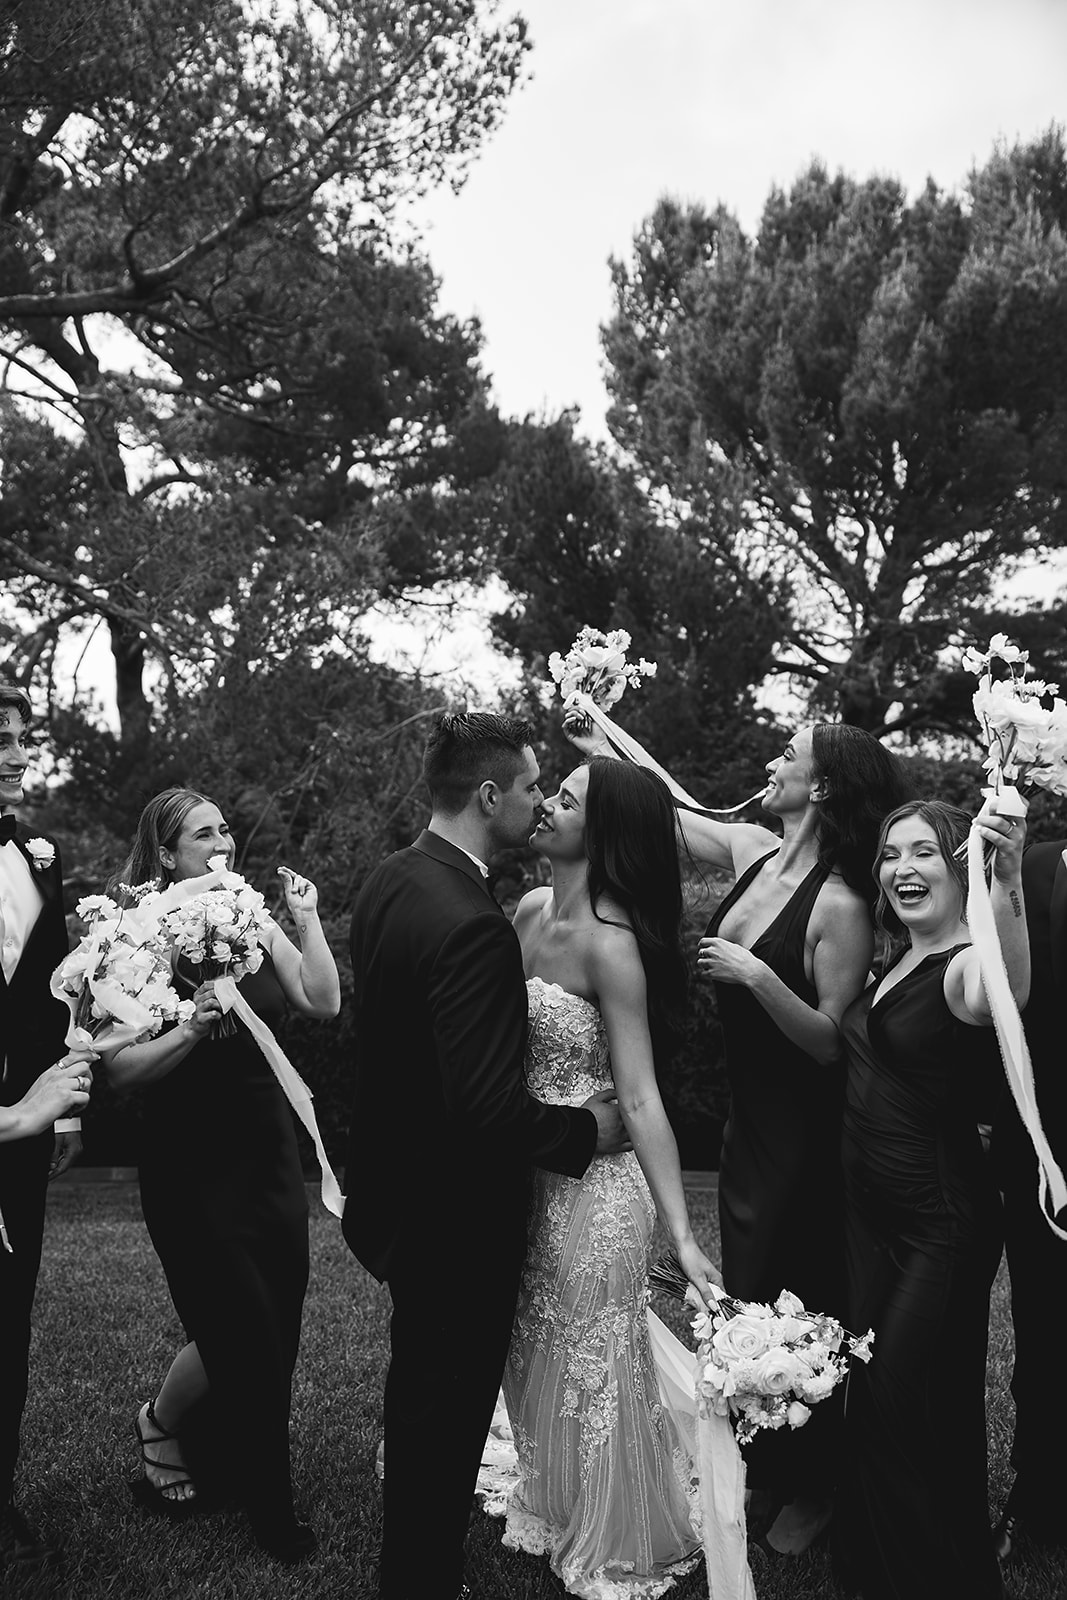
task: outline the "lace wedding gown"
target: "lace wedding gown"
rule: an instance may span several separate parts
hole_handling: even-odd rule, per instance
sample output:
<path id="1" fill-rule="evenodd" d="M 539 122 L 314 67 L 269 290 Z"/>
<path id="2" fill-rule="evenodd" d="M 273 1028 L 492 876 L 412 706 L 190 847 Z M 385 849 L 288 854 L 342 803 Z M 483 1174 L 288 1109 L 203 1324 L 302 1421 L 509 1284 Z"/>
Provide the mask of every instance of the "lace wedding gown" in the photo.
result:
<path id="1" fill-rule="evenodd" d="M 506 1515 L 505 1545 L 548 1556 L 568 1593 L 594 1600 L 632 1600 L 663 1595 L 700 1554 L 694 1456 L 693 1357 L 647 1309 L 647 1276 L 655 1208 L 635 1155 L 594 1158 L 582 1180 L 535 1170 L 528 1251 L 504 1382 L 505 1411 L 498 1407 L 479 1484 L 487 1512 Z M 605 1028 L 595 1004 L 537 978 L 529 980 L 528 1090 L 543 1102 L 576 1105 L 613 1084 Z"/>

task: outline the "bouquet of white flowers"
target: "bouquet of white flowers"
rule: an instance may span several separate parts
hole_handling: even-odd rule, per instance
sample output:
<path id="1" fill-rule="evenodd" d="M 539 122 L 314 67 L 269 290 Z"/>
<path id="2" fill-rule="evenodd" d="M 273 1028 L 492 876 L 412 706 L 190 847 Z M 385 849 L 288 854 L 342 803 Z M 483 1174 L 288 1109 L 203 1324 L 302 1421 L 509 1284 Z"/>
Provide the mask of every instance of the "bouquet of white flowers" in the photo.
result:
<path id="1" fill-rule="evenodd" d="M 655 676 L 657 665 L 642 658 L 635 664 L 627 662 L 626 654 L 631 642 L 630 634 L 624 630 L 604 632 L 585 625 L 565 656 L 553 651 L 548 660 L 549 671 L 566 703 L 576 694 L 586 694 L 600 709 L 607 709 L 617 703 L 627 687 L 639 687 L 642 678 Z"/>
<path id="2" fill-rule="evenodd" d="M 564 728 L 584 750 L 583 737 L 598 727 L 616 753 L 661 777 L 676 802 L 693 811 L 718 816 L 734 815 L 749 806 L 765 792 L 766 784 L 747 800 L 729 807 L 703 807 L 642 746 L 607 714 L 629 686 L 638 687 L 643 678 L 655 676 L 658 664 L 642 658 L 635 664 L 627 662 L 626 653 L 632 639 L 624 629 L 607 633 L 585 626 L 565 656 L 553 651 L 548 660 L 550 674 L 564 700 Z"/>
<path id="3" fill-rule="evenodd" d="M 838 1320 L 825 1314 L 807 1311 L 799 1297 L 783 1290 L 773 1307 L 755 1302 L 740 1302 L 723 1295 L 710 1312 L 700 1312 L 692 1322 L 698 1345 L 697 1391 L 701 1406 L 732 1419 L 738 1444 L 748 1443 L 761 1428 L 802 1427 L 810 1417 L 812 1406 L 827 1397 L 846 1375 L 848 1356 L 869 1362 L 875 1334 L 869 1330 L 861 1338 L 847 1333 Z"/>
<path id="4" fill-rule="evenodd" d="M 174 953 L 192 968 L 199 982 L 227 975 L 237 982 L 260 967 L 263 960 L 259 931 L 270 921 L 263 895 L 251 887 L 241 875 L 226 870 L 222 857 L 214 857 L 208 866 L 222 875 L 219 884 L 185 901 L 161 917 L 160 927 Z M 227 1011 L 212 1030 L 214 1036 L 235 1032 L 235 1022 Z"/>
<path id="5" fill-rule="evenodd" d="M 1019 786 L 1034 785 L 1060 795 L 1067 794 L 1067 705 L 1057 694 L 1057 685 L 1026 677 L 1028 655 L 1001 633 L 993 636 L 985 654 L 972 647 L 963 652 L 963 668 L 978 675 L 981 681 L 972 698 L 987 752 L 983 765 L 989 776 L 989 786 L 983 793 L 997 797 L 997 810 L 1003 814 L 1022 814 L 1025 810 L 1018 793 Z M 997 675 L 996 663 L 1007 670 L 1007 676 Z M 1051 706 L 1041 703 L 1051 698 Z"/>
<path id="6" fill-rule="evenodd" d="M 173 986 L 169 949 L 151 909 L 158 900 L 157 883 L 147 883 L 126 891 L 135 903 L 124 909 L 106 895 L 86 896 L 77 903 L 76 913 L 89 927 L 77 946 L 56 969 L 51 982 L 52 994 L 68 1003 L 73 1021 L 66 1041 L 71 1048 L 91 1048 L 105 1042 L 113 1044 L 156 1034 L 165 1021 L 182 1020 L 194 1014 L 193 1002 L 180 1000 Z"/>
<path id="7" fill-rule="evenodd" d="M 784 1289 L 773 1306 L 737 1300 L 714 1288 L 715 1303 L 710 1310 L 700 1309 L 692 1324 L 697 1341 L 696 1389 L 702 1415 L 730 1416 L 738 1444 L 746 1444 L 760 1429 L 804 1426 L 813 1405 L 826 1398 L 846 1375 L 849 1356 L 869 1362 L 875 1335 L 870 1330 L 863 1336 L 850 1335 L 836 1318 L 806 1310 L 801 1299 Z M 673 1252 L 669 1252 L 649 1270 L 649 1287 L 696 1304 L 694 1294 Z"/>

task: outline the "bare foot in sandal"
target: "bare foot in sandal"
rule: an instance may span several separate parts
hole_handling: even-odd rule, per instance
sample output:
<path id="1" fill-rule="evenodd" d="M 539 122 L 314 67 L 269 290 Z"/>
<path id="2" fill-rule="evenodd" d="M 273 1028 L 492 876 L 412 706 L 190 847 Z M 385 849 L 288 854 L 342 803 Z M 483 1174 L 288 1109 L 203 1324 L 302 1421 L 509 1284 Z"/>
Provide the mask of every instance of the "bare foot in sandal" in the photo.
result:
<path id="1" fill-rule="evenodd" d="M 177 1512 L 191 1508 L 196 1499 L 196 1489 L 184 1461 L 177 1436 L 163 1428 L 156 1418 L 153 1401 L 149 1401 L 141 1409 L 134 1424 L 144 1466 L 145 1481 L 151 1497 L 163 1503 L 158 1509 L 172 1509 Z"/>

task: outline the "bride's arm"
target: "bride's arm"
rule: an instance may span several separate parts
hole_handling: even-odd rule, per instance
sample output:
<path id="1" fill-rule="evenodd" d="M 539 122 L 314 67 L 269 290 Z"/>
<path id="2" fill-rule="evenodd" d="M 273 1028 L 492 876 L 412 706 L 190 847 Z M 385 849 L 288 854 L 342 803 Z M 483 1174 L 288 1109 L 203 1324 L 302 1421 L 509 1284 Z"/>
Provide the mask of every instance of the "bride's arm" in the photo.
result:
<path id="1" fill-rule="evenodd" d="M 629 930 L 605 925 L 598 929 L 589 972 L 596 988 L 598 1005 L 605 1024 L 620 1112 L 662 1221 L 686 1275 L 706 1302 L 710 1283 L 721 1284 L 721 1275 L 701 1249 L 694 1237 L 687 1208 L 676 1141 L 659 1093 L 648 1022 L 645 974 L 636 942 Z"/>

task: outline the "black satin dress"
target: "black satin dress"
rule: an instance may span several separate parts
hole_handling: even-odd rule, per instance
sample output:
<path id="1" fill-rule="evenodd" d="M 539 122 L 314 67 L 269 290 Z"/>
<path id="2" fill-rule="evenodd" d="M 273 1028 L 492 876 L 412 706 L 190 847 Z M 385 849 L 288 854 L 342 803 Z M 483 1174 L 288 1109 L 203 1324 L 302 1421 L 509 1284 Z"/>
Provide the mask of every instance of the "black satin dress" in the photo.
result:
<path id="1" fill-rule="evenodd" d="M 785 1288 L 798 1295 L 809 1309 L 844 1316 L 843 1199 L 839 1160 L 844 1068 L 820 1064 L 785 1035 L 747 987 L 719 981 L 714 990 L 724 1035 L 731 1100 L 720 1164 L 718 1199 L 724 1285 L 734 1297 L 771 1303 Z M 815 1498 L 829 1493 L 835 1476 L 840 1426 L 840 1399 L 832 1396 L 814 1408 L 811 1419 L 801 1430 L 759 1434 L 745 1449 L 748 1482 L 790 1501 L 798 1495 Z M 802 1001 L 815 1008 L 818 994 L 804 972 L 806 925 L 829 870 L 817 864 L 751 948 Z M 715 937 L 725 917 L 775 851 L 746 869 L 716 910 L 705 932 Z"/>
<path id="2" fill-rule="evenodd" d="M 928 957 L 872 1004 L 873 985 L 848 1009 L 843 1024 L 849 1067 L 843 1143 L 850 1322 L 853 1332 L 876 1331 L 872 1362 L 852 1365 L 846 1402 L 845 1471 L 835 1535 L 840 1573 L 870 1600 L 1000 1600 L 1001 1584 L 987 1516 L 985 1373 L 990 1290 L 1001 1252 L 1000 1202 L 977 1131 L 978 1107 L 997 1050 L 992 1030 L 968 1026 L 953 1017 L 944 999 L 944 973 L 954 950 Z"/>
<path id="3" fill-rule="evenodd" d="M 210 1383 L 209 1402 L 192 1426 L 186 1455 L 198 1486 L 224 1466 L 229 1482 L 211 1487 L 243 1499 L 256 1524 L 274 1531 L 293 1516 L 289 1450 L 291 1379 L 298 1351 L 303 1301 L 308 1279 L 308 1208 L 292 1113 L 257 1043 L 238 1020 L 235 1034 L 202 1040 L 171 1073 L 144 1091 L 145 1123 L 139 1174 L 143 1214 L 188 1339 L 195 1341 Z M 274 1032 L 285 1013 L 285 1000 L 268 955 L 259 970 L 239 983 L 241 995 Z"/>

